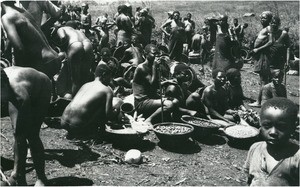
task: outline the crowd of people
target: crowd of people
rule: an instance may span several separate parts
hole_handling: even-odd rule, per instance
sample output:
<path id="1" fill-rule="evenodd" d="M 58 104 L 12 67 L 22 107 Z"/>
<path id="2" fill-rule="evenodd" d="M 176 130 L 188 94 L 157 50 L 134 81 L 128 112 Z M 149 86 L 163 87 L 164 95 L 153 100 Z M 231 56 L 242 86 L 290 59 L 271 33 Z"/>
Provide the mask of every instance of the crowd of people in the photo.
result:
<path id="1" fill-rule="evenodd" d="M 195 32 L 196 26 L 189 12 L 183 20 L 178 10 L 168 12 L 168 18 L 161 26 L 162 38 L 160 42 L 152 38 L 152 30 L 157 25 L 148 7 L 137 7 L 134 15 L 130 4 L 119 5 L 114 18 L 110 21 L 107 13 L 98 17 L 93 25 L 88 3 L 83 3 L 81 7 L 46 1 L 21 1 L 17 6 L 15 1 L 1 1 L 1 114 L 7 113 L 10 117 L 14 131 L 15 145 L 14 143 L 15 161 L 13 172 L 7 182 L 11 185 L 26 185 L 25 168 L 27 148 L 30 148 L 37 175 L 36 185 L 41 186 L 47 184 L 45 172 L 44 148 L 39 136 L 40 128 L 49 109 L 53 104 L 62 99 L 67 100 L 68 104 L 61 114 L 60 127 L 68 132 L 67 139 L 87 137 L 92 138 L 105 138 L 105 126 L 108 121 L 119 125 L 124 119 L 120 110 L 124 98 L 132 93 L 134 100 L 132 104 L 137 114 L 146 119 L 142 123 L 150 127 L 161 120 L 161 116 L 167 121 L 178 121 L 183 114 L 208 119 L 220 119 L 227 126 L 246 122 L 239 116 L 239 112 L 248 110 L 243 101 L 249 99 L 243 93 L 240 70 L 243 63 L 240 52 L 241 46 L 248 24 L 239 25 L 238 19 L 234 19 L 232 27 L 228 22 L 228 15 L 222 15 L 217 18 L 206 18 L 200 32 Z M 268 10 L 260 15 L 262 28 L 257 35 L 253 47 L 255 71 L 259 74 L 261 88 L 256 102 L 248 104 L 253 107 L 262 107 L 260 114 L 261 133 L 266 142 L 255 143 L 250 149 L 245 166 L 249 175 L 249 185 L 299 185 L 299 172 L 300 154 L 298 146 L 290 145 L 288 138 L 296 128 L 298 109 L 294 103 L 287 99 L 287 92 L 283 81 L 285 68 L 290 60 L 290 45 L 288 30 L 280 28 L 280 18 Z M 203 69 L 210 52 L 214 50 L 214 59 L 210 65 L 213 82 L 210 86 L 203 84 L 192 68 L 184 61 L 184 57 L 197 57 L 196 63 L 201 64 Z M 114 27 L 115 43 L 109 36 Z M 256 159 L 264 161 L 262 166 Z"/>

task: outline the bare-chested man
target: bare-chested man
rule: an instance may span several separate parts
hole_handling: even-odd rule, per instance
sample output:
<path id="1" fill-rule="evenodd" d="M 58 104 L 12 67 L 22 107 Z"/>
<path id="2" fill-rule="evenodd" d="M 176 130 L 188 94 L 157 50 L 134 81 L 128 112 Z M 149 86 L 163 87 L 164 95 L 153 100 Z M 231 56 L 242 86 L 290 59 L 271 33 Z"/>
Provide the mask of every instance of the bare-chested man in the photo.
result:
<path id="1" fill-rule="evenodd" d="M 215 69 L 214 71 L 213 69 L 212 75 L 214 82 L 212 85 L 208 86 L 204 89 L 203 94 L 201 99 L 203 103 L 207 108 L 208 109 L 207 114 L 209 118 L 220 119 L 230 124 L 233 124 L 234 119 L 233 115 L 237 115 L 231 110 L 227 110 L 229 109 L 228 102 L 228 94 L 224 87 L 223 86 L 225 85 L 226 81 L 226 75 L 224 71 L 219 69 Z"/>
<path id="2" fill-rule="evenodd" d="M 19 8 L 14 5 L 14 1 L 5 1 L 1 3 L 2 12 L 1 13 L 1 20 L 4 28 L 7 34 L 9 40 L 14 48 L 14 65 L 25 67 L 31 67 L 44 73 L 50 77 L 50 78 L 58 72 L 61 66 L 61 62 L 64 57 L 64 55 L 57 54 L 50 46 L 45 36 L 30 13 L 29 13 L 24 10 Z"/>
<path id="3" fill-rule="evenodd" d="M 130 39 L 131 35 L 133 31 L 133 25 L 131 20 L 129 16 L 128 17 L 129 12 L 128 8 L 126 5 L 122 5 L 118 7 L 118 10 L 119 14 L 116 18 L 116 24 L 118 28 L 117 35 L 117 46 L 121 46 L 124 42 L 124 40 L 129 39 Z"/>
<path id="4" fill-rule="evenodd" d="M 261 88 L 270 82 L 270 69 L 279 69 L 283 70 L 286 61 L 289 62 L 289 44 L 290 40 L 289 39 L 288 32 L 280 29 L 280 18 L 276 16 L 271 17 L 270 13 L 263 12 L 261 16 L 262 22 L 263 24 L 267 18 L 270 25 L 264 28 L 260 31 L 256 40 L 254 46 L 253 52 L 255 52 L 255 67 L 254 71 L 259 73 L 261 86 L 258 97 L 258 100 L 255 102 L 248 105 L 250 106 L 257 107 L 261 107 L 262 92 Z"/>
<path id="5" fill-rule="evenodd" d="M 92 45 L 89 39 L 80 31 L 67 26 L 59 28 L 55 34 L 55 38 L 57 42 L 57 44 L 61 49 L 67 53 L 67 57 L 68 61 L 67 66 L 69 66 L 72 84 L 72 96 L 74 97 L 77 92 L 83 84 L 85 84 L 88 80 L 89 75 L 92 64 L 94 62 L 93 49 Z"/>
<path id="6" fill-rule="evenodd" d="M 144 60 L 142 54 L 143 56 L 143 49 L 139 42 L 139 39 L 137 35 L 132 35 L 131 40 L 131 46 L 125 50 L 123 58 L 120 61 L 121 66 L 123 63 L 124 65 L 123 67 L 125 67 L 128 62 L 130 65 L 137 66 L 143 62 Z"/>
<path id="7" fill-rule="evenodd" d="M 112 105 L 113 93 L 111 89 L 107 86 L 111 80 L 111 71 L 105 63 L 100 63 L 97 67 L 95 71 L 95 80 L 91 82 L 84 84 L 71 102 L 66 108 L 61 118 L 61 123 L 62 127 L 68 131 L 68 138 L 79 138 L 83 137 L 96 135 L 99 127 L 102 132 L 105 128 L 105 123 L 109 119 L 116 119 L 116 111 L 114 111 Z"/>
<path id="8" fill-rule="evenodd" d="M 31 68 L 13 66 L 1 70 L 1 103 L 3 104 L 8 102 L 9 110 L 9 114 L 11 119 L 11 123 L 14 130 L 14 136 L 15 140 L 14 145 L 14 167 L 11 176 L 8 180 L 11 186 L 15 186 L 17 185 L 26 186 L 26 176 L 25 166 L 26 168 L 27 142 L 28 142 L 37 176 L 36 186 L 43 186 L 47 181 L 45 173 L 44 148 L 41 140 L 39 136 L 40 129 L 49 106 L 51 94 L 51 84 L 50 80 L 46 75 Z"/>
<path id="9" fill-rule="evenodd" d="M 132 85 L 135 102 L 135 106 L 138 113 L 143 115 L 146 119 L 145 122 L 151 123 L 153 119 L 158 116 L 162 112 L 161 107 L 161 102 L 160 98 L 157 93 L 157 88 L 158 90 L 160 84 L 158 75 L 159 73 L 158 67 L 159 61 L 159 56 L 160 56 L 158 48 L 152 44 L 148 44 L 145 49 L 146 60 L 141 64 L 139 64 L 135 71 Z M 174 107 L 172 101 L 164 98 L 163 107 L 165 111 L 171 111 Z"/>
<path id="10" fill-rule="evenodd" d="M 81 23 L 81 27 L 82 29 L 91 28 L 92 21 L 91 20 L 91 16 L 89 12 L 88 11 L 89 7 L 88 4 L 84 3 L 82 5 L 82 12 L 80 16 Z"/>

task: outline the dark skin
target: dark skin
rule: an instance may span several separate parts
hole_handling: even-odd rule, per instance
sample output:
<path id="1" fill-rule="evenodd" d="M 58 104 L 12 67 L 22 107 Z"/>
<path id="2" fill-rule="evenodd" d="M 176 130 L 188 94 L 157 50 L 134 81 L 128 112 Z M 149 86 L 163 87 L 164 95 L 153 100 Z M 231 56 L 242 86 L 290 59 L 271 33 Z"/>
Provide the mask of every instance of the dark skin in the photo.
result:
<path id="1" fill-rule="evenodd" d="M 9 102 L 9 115 L 11 119 L 11 123 L 14 130 L 14 167 L 10 178 L 8 179 L 11 185 L 26 185 L 25 171 L 27 150 L 27 141 L 30 149 L 37 175 L 37 180 L 35 185 L 40 186 L 44 186 L 47 181 L 45 173 L 44 148 L 41 140 L 39 136 L 40 129 L 49 106 L 51 94 L 51 83 L 49 79 L 46 75 L 31 68 L 26 68 L 14 66 L 4 69 L 9 79 L 9 83 L 1 84 L 1 102 Z"/>
<path id="2" fill-rule="evenodd" d="M 6 2 L 2 2 L 1 5 L 2 10 L 1 15 L 1 20 L 4 28 L 7 34 L 7 36 L 14 49 L 14 53 L 15 65 L 25 67 L 31 67 L 40 71 L 41 71 L 51 77 L 56 74 L 60 70 L 61 62 L 64 56 L 56 53 L 50 46 L 45 36 L 39 26 L 31 15 L 27 12 L 17 7 L 12 3 Z"/>
<path id="3" fill-rule="evenodd" d="M 230 121 L 234 118 L 230 115 L 234 113 L 232 110 L 228 110 L 226 113 L 230 114 L 229 116 L 223 115 L 218 112 L 215 107 L 219 105 L 220 104 L 215 102 L 217 102 L 216 98 L 222 98 L 225 100 L 226 100 L 227 94 L 223 87 L 226 81 L 225 73 L 223 72 L 218 72 L 218 73 L 214 80 L 214 84 L 211 85 L 205 88 L 205 89 L 203 92 L 202 101 L 207 108 L 208 116 L 208 118 L 214 117 L 215 118 L 223 120 L 230 124 L 234 125 L 234 123 Z"/>
<path id="4" fill-rule="evenodd" d="M 158 70 L 159 58 L 160 54 L 158 48 L 153 46 L 146 53 L 146 61 L 139 65 L 135 71 L 134 75 L 133 82 L 140 85 L 144 85 L 143 84 L 142 82 L 146 81 L 152 86 L 158 88 L 159 81 L 158 78 Z M 152 119 L 161 113 L 161 100 L 156 98 L 154 104 L 157 105 L 157 109 L 152 115 L 148 117 L 145 121 L 151 123 Z M 170 111 L 173 107 L 173 102 L 164 98 L 163 107 L 165 111 Z"/>
<path id="5" fill-rule="evenodd" d="M 92 63 L 94 60 L 93 52 L 93 48 L 91 43 L 89 39 L 81 32 L 70 27 L 62 27 L 57 30 L 56 35 L 61 47 L 61 49 L 67 53 L 68 60 L 68 64 L 71 70 L 72 90 L 72 96 L 74 97 L 82 85 L 88 81 L 88 76 Z"/>
<path id="6" fill-rule="evenodd" d="M 64 111 L 61 118 L 61 126 L 69 131 L 74 129 L 80 132 L 84 133 L 86 131 L 93 130 L 91 131 L 95 132 L 98 125 L 101 125 L 100 128 L 104 129 L 104 123 L 108 120 L 115 120 L 117 115 L 112 106 L 113 94 L 112 90 L 108 86 L 111 80 L 111 76 L 112 76 L 110 72 L 104 72 L 101 76 L 95 77 L 95 80 L 87 83 L 82 86 L 74 98 Z M 78 129 L 82 129 L 81 131 Z"/>
<path id="7" fill-rule="evenodd" d="M 267 163 L 269 164 L 267 167 L 269 172 L 271 172 L 281 159 L 286 158 L 290 154 L 293 149 L 290 148 L 294 147 L 289 141 L 291 133 L 295 130 L 296 125 L 295 124 L 295 117 L 288 113 L 284 110 L 280 108 L 275 107 L 269 107 L 265 109 L 265 110 L 261 112 L 261 132 L 262 138 L 266 141 L 267 145 Z"/>

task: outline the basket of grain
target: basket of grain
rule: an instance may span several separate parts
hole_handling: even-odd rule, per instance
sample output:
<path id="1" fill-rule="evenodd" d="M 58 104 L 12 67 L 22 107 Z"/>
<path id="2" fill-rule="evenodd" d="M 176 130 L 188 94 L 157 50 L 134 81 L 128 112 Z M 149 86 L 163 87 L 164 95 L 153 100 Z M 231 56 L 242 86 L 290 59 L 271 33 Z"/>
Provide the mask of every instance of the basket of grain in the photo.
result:
<path id="1" fill-rule="evenodd" d="M 259 134 L 259 130 L 257 128 L 247 125 L 234 125 L 232 126 L 226 127 L 224 130 L 225 135 L 228 137 L 229 143 L 234 144 L 246 145 L 250 145 L 254 143 L 257 139 Z"/>
<path id="2" fill-rule="evenodd" d="M 185 115 L 180 119 L 185 123 L 187 123 L 193 126 L 195 130 L 194 131 L 194 137 L 199 138 L 205 138 L 213 134 L 218 132 L 218 130 L 221 126 L 221 125 L 214 123 L 209 120 L 204 119 L 191 116 Z"/>
<path id="3" fill-rule="evenodd" d="M 170 122 L 163 122 L 165 123 L 160 123 L 156 124 L 153 126 L 153 130 L 160 141 L 161 143 L 171 145 L 175 145 L 179 143 L 182 143 L 188 140 L 192 133 L 194 129 L 192 125 L 187 124 Z"/>

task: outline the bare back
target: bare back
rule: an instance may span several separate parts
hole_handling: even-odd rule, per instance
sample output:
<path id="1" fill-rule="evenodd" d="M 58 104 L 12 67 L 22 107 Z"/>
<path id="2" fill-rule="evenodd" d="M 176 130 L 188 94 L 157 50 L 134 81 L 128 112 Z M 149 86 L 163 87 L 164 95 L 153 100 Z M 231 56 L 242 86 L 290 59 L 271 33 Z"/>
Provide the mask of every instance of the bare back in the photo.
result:
<path id="1" fill-rule="evenodd" d="M 27 68 L 15 66 L 10 67 L 4 69 L 4 70 L 9 78 L 10 84 L 16 95 L 19 101 L 30 99 L 32 102 L 32 104 L 38 104 L 38 101 L 45 98 L 50 98 L 51 92 L 51 83 L 49 79 L 46 75 L 31 68 Z"/>
<path id="2" fill-rule="evenodd" d="M 109 99 L 109 95 L 112 95 L 112 91 L 108 87 L 104 86 L 101 82 L 97 81 L 93 81 L 83 85 L 69 105 L 66 108 L 62 116 L 62 120 L 72 126 L 86 126 L 90 124 L 99 123 L 100 120 L 106 118 L 106 103 L 111 101 L 106 101 Z"/>

